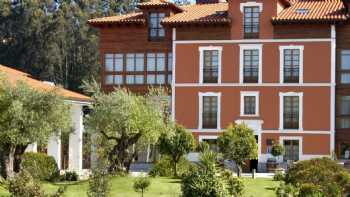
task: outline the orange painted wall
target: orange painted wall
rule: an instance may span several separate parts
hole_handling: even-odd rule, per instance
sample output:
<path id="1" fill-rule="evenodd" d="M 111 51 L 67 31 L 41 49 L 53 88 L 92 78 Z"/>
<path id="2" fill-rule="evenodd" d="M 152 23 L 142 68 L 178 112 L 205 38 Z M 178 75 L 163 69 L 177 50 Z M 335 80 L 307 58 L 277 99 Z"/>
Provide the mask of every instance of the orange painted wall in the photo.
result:
<path id="1" fill-rule="evenodd" d="M 240 116 L 240 91 L 260 91 L 260 117 L 257 117 L 265 122 L 262 125 L 263 130 L 278 130 L 279 126 L 279 92 L 303 92 L 303 104 L 304 108 L 303 113 L 303 130 L 330 131 L 330 87 L 176 87 L 175 106 L 175 119 L 181 124 L 190 129 L 198 129 L 199 103 L 199 92 L 221 92 L 221 128 L 225 128 L 231 123 L 238 119 L 245 118 Z"/>
<path id="2" fill-rule="evenodd" d="M 280 67 L 280 55 L 279 46 L 300 45 L 304 45 L 304 73 L 303 77 L 305 83 L 329 83 L 330 79 L 331 63 L 330 42 L 310 42 L 306 43 L 263 43 L 262 54 L 262 76 L 263 83 L 279 83 Z M 222 57 L 222 83 L 239 83 L 240 49 L 239 44 L 224 44 L 176 44 L 176 83 L 199 83 L 199 46 L 223 46 Z"/>

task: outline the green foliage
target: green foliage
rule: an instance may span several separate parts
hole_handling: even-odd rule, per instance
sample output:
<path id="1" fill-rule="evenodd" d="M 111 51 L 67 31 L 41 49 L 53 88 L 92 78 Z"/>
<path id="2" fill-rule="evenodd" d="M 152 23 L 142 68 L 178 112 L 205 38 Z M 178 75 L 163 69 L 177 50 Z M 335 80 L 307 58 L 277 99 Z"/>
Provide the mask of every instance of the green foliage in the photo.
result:
<path id="1" fill-rule="evenodd" d="M 201 153 L 205 152 L 210 150 L 210 146 L 207 142 L 203 141 L 199 143 L 197 147 L 197 151 Z"/>
<path id="2" fill-rule="evenodd" d="M 274 181 L 283 181 L 285 177 L 285 175 L 281 172 L 277 171 L 279 172 L 276 172 L 273 178 Z"/>
<path id="3" fill-rule="evenodd" d="M 60 181 L 78 181 L 79 179 L 79 177 L 77 173 L 73 171 L 67 171 L 62 175 L 60 177 Z"/>
<path id="4" fill-rule="evenodd" d="M 167 97 L 161 92 L 151 91 L 147 96 L 141 96 L 131 93 L 124 89 L 117 89 L 110 93 L 106 94 L 100 91 L 100 90 L 97 84 L 87 85 L 87 91 L 94 91 L 92 112 L 86 119 L 87 130 L 91 133 L 102 137 L 105 142 L 104 145 L 104 149 L 108 152 L 108 156 L 110 163 L 110 171 L 122 171 L 127 168 L 126 163 L 130 163 L 136 154 L 139 146 L 144 146 L 147 144 L 155 144 L 158 140 L 161 134 L 168 131 L 165 123 L 166 115 L 164 112 L 167 107 Z"/>
<path id="5" fill-rule="evenodd" d="M 277 143 L 273 145 L 271 150 L 271 154 L 276 157 L 282 155 L 283 155 L 284 151 L 284 148 L 281 144 Z"/>
<path id="6" fill-rule="evenodd" d="M 99 166 L 93 169 L 91 176 L 90 174 L 89 185 L 89 189 L 87 193 L 88 196 L 91 197 L 106 197 L 110 196 L 110 194 L 111 186 L 109 180 L 109 176 L 108 172 L 107 167 L 102 167 L 102 165 L 107 165 L 105 164 L 101 164 L 104 162 L 102 162 L 98 164 Z"/>
<path id="7" fill-rule="evenodd" d="M 243 182 L 239 179 L 233 176 L 231 172 L 221 169 L 217 165 L 217 154 L 210 151 L 205 151 L 207 152 L 202 153 L 198 167 L 191 170 L 188 175 L 183 178 L 182 183 L 182 193 L 184 197 L 199 197 L 197 196 L 206 197 L 213 197 L 236 196 L 241 196 L 243 192 L 244 187 Z"/>
<path id="8" fill-rule="evenodd" d="M 157 161 L 149 173 L 150 176 L 157 177 L 155 176 L 170 177 L 174 175 L 172 161 L 169 156 L 164 155 L 161 158 L 158 162 Z M 182 157 L 179 161 L 177 165 L 177 172 L 179 177 L 183 177 L 185 175 L 193 168 L 193 164 L 184 157 Z"/>
<path id="9" fill-rule="evenodd" d="M 31 176 L 29 172 L 28 172 L 24 170 L 14 176 L 13 178 L 9 179 L 8 188 L 11 195 L 11 196 L 16 197 L 59 197 L 63 196 L 64 193 L 66 189 L 66 187 L 60 187 L 55 193 L 51 195 L 45 194 L 39 182 Z"/>
<path id="10" fill-rule="evenodd" d="M 147 190 L 151 183 L 150 179 L 147 177 L 138 177 L 137 179 L 136 177 L 135 183 L 134 181 L 133 187 L 136 192 L 140 192 L 142 195 L 143 197 L 144 192 L 147 191 Z"/>
<path id="11" fill-rule="evenodd" d="M 230 125 L 223 134 L 224 135 L 218 137 L 218 144 L 222 152 L 225 159 L 233 160 L 237 164 L 238 168 L 238 175 L 240 176 L 241 169 L 244 164 L 245 166 L 245 161 L 257 158 L 258 147 L 256 141 L 253 130 L 249 129 L 244 123 L 239 125 Z"/>
<path id="12" fill-rule="evenodd" d="M 283 182 L 281 182 L 279 187 L 276 190 L 276 196 L 279 197 L 294 197 L 298 196 L 298 191 L 294 186 L 290 184 L 286 184 Z"/>
<path id="13" fill-rule="evenodd" d="M 183 127 L 179 125 L 175 125 L 174 132 L 169 134 L 164 134 L 160 137 L 159 142 L 159 148 L 161 153 L 169 156 L 171 160 L 173 168 L 174 176 L 178 176 L 177 169 L 177 165 L 181 158 L 192 150 L 194 149 L 195 143 L 193 135 Z"/>
<path id="14" fill-rule="evenodd" d="M 299 189 L 305 193 L 307 193 L 312 190 L 313 192 L 317 188 L 316 193 L 321 193 L 325 196 L 342 196 L 350 191 L 350 176 L 348 172 L 334 161 L 328 158 L 318 158 L 314 159 L 305 161 L 301 161 L 291 167 L 286 174 L 285 178 L 285 182 L 294 186 L 295 187 L 300 187 Z"/>
<path id="15" fill-rule="evenodd" d="M 311 183 L 305 183 L 301 185 L 299 191 L 299 196 L 302 197 L 323 197 L 322 191 L 319 186 L 317 186 Z M 337 194 L 336 196 L 338 196 Z"/>
<path id="16" fill-rule="evenodd" d="M 23 171 L 24 170 L 30 173 L 32 177 L 36 179 L 50 181 L 55 179 L 59 175 L 59 171 L 55 160 L 53 157 L 43 153 L 24 153 L 26 154 L 23 154 L 21 165 Z"/>

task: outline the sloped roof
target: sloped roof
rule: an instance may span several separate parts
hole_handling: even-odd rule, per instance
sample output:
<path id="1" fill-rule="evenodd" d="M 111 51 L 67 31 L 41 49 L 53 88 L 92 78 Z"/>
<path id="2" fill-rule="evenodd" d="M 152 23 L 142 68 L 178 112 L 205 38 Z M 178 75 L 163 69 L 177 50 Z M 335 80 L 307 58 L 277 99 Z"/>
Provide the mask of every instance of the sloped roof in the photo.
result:
<path id="1" fill-rule="evenodd" d="M 87 102 L 91 101 L 90 97 L 69 90 L 56 86 L 34 79 L 28 74 L 20 71 L 0 64 L 0 74 L 4 74 L 11 85 L 16 85 L 18 81 L 19 82 L 22 82 L 35 89 L 41 91 L 51 91 L 55 89 L 56 89 L 58 95 L 62 96 L 63 97 L 68 100 Z"/>
<path id="2" fill-rule="evenodd" d="M 232 21 L 228 18 L 227 13 L 228 7 L 228 3 L 217 3 L 213 4 L 199 4 L 184 6 L 182 7 L 184 11 L 180 13 L 170 16 L 164 19 L 163 18 L 162 24 L 187 24 L 208 23 L 213 23 L 217 24 L 219 23 L 224 24 L 228 24 Z"/>
<path id="3" fill-rule="evenodd" d="M 143 17 L 143 13 L 141 12 L 133 12 L 135 13 L 130 13 L 123 15 L 111 16 L 107 17 L 103 17 L 89 20 L 88 22 L 93 25 L 94 24 L 112 24 L 110 23 L 117 24 L 145 24 L 146 22 L 145 18 Z"/>
<path id="4" fill-rule="evenodd" d="M 146 0 L 148 1 L 144 1 L 138 4 L 137 7 L 141 8 L 141 9 L 145 8 L 162 7 L 170 7 L 175 10 L 180 12 L 183 10 L 180 7 L 173 3 L 167 0 Z"/>
<path id="5" fill-rule="evenodd" d="M 341 0 L 293 0 L 289 2 L 292 4 L 279 13 L 278 16 L 272 19 L 273 23 L 297 22 L 334 22 L 347 20 L 350 17 L 346 14 L 345 10 L 346 10 L 345 6 Z"/>

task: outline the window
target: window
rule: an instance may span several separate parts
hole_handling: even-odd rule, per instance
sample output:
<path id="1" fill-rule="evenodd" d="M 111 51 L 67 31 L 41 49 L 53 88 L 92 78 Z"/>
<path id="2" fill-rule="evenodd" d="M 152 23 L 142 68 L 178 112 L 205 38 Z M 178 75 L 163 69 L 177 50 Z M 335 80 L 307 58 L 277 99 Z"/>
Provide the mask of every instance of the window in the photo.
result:
<path id="1" fill-rule="evenodd" d="M 303 71 L 303 46 L 280 46 L 280 83 L 302 83 L 303 81 L 303 75 L 302 77 Z"/>
<path id="2" fill-rule="evenodd" d="M 285 151 L 283 158 L 284 161 L 298 161 L 300 159 L 299 156 L 299 140 L 283 140 L 283 144 Z"/>
<path id="3" fill-rule="evenodd" d="M 221 61 L 222 47 L 201 47 L 199 48 L 200 52 L 200 83 L 221 83 Z"/>
<path id="4" fill-rule="evenodd" d="M 147 84 L 165 84 L 165 53 L 148 53 L 147 56 Z"/>
<path id="5" fill-rule="evenodd" d="M 340 76 L 340 83 L 345 84 L 350 84 L 350 50 L 343 50 L 341 51 L 341 55 Z"/>
<path id="6" fill-rule="evenodd" d="M 259 92 L 241 92 L 241 116 L 258 116 L 259 114 Z"/>
<path id="7" fill-rule="evenodd" d="M 280 93 L 280 129 L 283 130 L 302 130 L 302 99 L 303 93 Z"/>
<path id="8" fill-rule="evenodd" d="M 240 45 L 241 50 L 240 51 L 240 83 L 261 83 L 262 81 L 262 45 Z"/>
<path id="9" fill-rule="evenodd" d="M 273 145 L 274 145 L 274 140 L 272 139 L 267 139 L 266 142 L 266 152 L 267 154 L 271 154 Z"/>
<path id="10" fill-rule="evenodd" d="M 337 95 L 337 112 L 336 125 L 338 129 L 345 129 L 350 128 L 350 96 Z"/>
<path id="11" fill-rule="evenodd" d="M 121 72 L 123 72 L 124 60 L 124 55 L 122 54 L 105 54 L 105 73 L 106 71 L 105 80 L 105 84 L 108 85 L 118 85 L 123 84 L 123 78 Z"/>
<path id="12" fill-rule="evenodd" d="M 126 65 L 126 70 L 127 72 L 144 71 L 144 54 L 140 53 L 135 54 L 129 53 L 127 54 Z"/>
<path id="13" fill-rule="evenodd" d="M 150 13 L 149 18 L 149 38 L 152 40 L 156 39 L 160 39 L 164 38 L 165 34 L 165 30 L 161 24 L 162 19 L 166 16 L 165 15 L 164 13 Z"/>
<path id="14" fill-rule="evenodd" d="M 244 7 L 244 38 L 259 38 L 259 30 L 260 12 L 260 8 L 257 6 L 254 6 L 250 7 Z"/>
<path id="15" fill-rule="evenodd" d="M 199 93 L 199 100 L 200 98 L 199 105 L 199 129 L 220 129 L 220 100 L 221 94 L 219 93 Z"/>

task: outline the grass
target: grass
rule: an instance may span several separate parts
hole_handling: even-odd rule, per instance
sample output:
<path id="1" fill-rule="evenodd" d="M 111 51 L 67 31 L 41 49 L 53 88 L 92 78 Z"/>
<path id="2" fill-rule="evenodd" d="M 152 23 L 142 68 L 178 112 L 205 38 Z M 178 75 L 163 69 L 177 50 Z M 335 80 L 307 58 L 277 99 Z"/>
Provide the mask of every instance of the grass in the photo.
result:
<path id="1" fill-rule="evenodd" d="M 147 197 L 179 197 L 181 193 L 180 180 L 176 179 L 166 178 L 151 178 L 151 185 L 149 189 L 144 196 Z M 270 179 L 264 179 L 260 178 L 258 179 L 244 178 L 245 190 L 244 197 L 253 197 L 257 196 L 262 197 L 274 197 L 274 189 L 278 184 L 278 182 L 275 182 Z M 78 196 L 81 197 L 86 196 L 86 192 L 88 189 L 88 181 L 81 181 L 79 182 L 74 182 L 54 183 L 56 184 L 48 183 L 44 183 L 43 186 L 46 192 L 51 193 L 55 192 L 60 186 L 65 185 L 67 186 L 67 190 L 65 193 L 65 197 L 74 197 Z M 113 177 L 111 181 L 112 189 L 111 196 L 136 197 L 142 196 L 134 191 L 133 186 L 134 178 L 130 177 Z M 9 194 L 4 188 L 0 188 L 0 196 L 9 196 Z"/>

